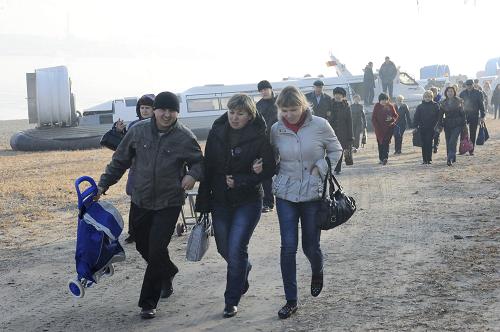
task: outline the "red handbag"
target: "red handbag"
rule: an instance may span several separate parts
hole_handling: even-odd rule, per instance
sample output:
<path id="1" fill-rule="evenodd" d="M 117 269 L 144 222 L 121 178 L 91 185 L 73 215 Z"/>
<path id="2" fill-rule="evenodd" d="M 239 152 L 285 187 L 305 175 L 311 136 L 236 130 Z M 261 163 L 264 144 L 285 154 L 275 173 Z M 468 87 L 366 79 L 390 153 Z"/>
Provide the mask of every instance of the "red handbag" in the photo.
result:
<path id="1" fill-rule="evenodd" d="M 464 135 L 461 140 L 460 143 L 459 150 L 459 154 L 462 155 L 473 150 L 473 145 L 468 135 Z"/>

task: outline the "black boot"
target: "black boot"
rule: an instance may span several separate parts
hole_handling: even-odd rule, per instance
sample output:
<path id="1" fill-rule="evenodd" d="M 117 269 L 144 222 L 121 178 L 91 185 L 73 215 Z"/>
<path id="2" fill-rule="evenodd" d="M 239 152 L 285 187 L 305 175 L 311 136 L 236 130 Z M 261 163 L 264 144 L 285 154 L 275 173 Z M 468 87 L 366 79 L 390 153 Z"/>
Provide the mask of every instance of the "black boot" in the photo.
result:
<path id="1" fill-rule="evenodd" d="M 156 309 L 148 309 L 142 308 L 141 313 L 140 311 L 140 316 L 144 319 L 150 319 L 155 317 L 156 313 Z"/>
<path id="2" fill-rule="evenodd" d="M 280 319 L 285 319 L 289 318 L 292 314 L 296 312 L 298 308 L 297 305 L 297 301 L 287 301 L 287 303 L 279 310 L 278 315 Z"/>
<path id="3" fill-rule="evenodd" d="M 237 313 L 237 307 L 235 306 L 230 305 L 226 304 L 223 313 L 223 317 L 225 318 L 229 318 L 234 317 Z"/>
<path id="4" fill-rule="evenodd" d="M 313 297 L 317 297 L 321 292 L 323 287 L 323 273 L 322 273 L 315 276 L 315 275 L 312 276 L 311 285 L 311 294 Z"/>

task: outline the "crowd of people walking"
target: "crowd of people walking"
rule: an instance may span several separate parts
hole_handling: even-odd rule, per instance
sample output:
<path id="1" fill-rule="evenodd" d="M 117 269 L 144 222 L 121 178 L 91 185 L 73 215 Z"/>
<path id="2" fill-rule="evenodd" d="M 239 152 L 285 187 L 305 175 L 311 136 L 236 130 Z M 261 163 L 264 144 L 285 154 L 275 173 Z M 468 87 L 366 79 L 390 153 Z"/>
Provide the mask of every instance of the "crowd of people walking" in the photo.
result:
<path id="1" fill-rule="evenodd" d="M 321 232 L 315 221 L 323 189 L 323 180 L 330 170 L 326 157 L 335 165 L 335 173 L 340 174 L 343 162 L 353 164 L 352 153 L 358 152 L 366 141 L 367 122 L 364 107 L 373 103 L 374 76 L 371 61 L 365 69 L 364 106 L 359 95 L 354 95 L 352 105 L 347 98 L 347 91 L 341 87 L 333 88 L 333 98 L 323 91 L 324 83 L 320 80 L 313 82 L 313 91 L 306 95 L 294 86 L 287 86 L 276 95 L 269 81 L 263 80 L 256 86 L 262 97 L 256 104 L 247 94 L 234 94 L 227 103 L 228 111 L 212 123 L 203 154 L 194 134 L 178 120 L 179 102 L 175 94 L 168 92 L 140 97 L 137 106 L 138 121 L 127 126 L 120 120 L 111 129 L 120 134 L 120 141 L 98 184 L 98 199 L 130 169 L 126 192 L 131 196 L 128 242 L 135 242 L 138 251 L 147 263 L 138 304 L 143 318 L 154 318 L 159 298 L 167 298 L 173 294 L 173 280 L 179 269 L 170 259 L 168 246 L 187 192 L 200 182 L 195 208 L 199 213 L 211 214 L 217 250 L 227 264 L 223 317 L 236 316 L 241 298 L 250 288 L 249 276 L 252 268 L 248 253 L 248 246 L 262 213 L 270 213 L 276 206 L 281 238 L 280 261 L 285 303 L 278 311 L 279 318 L 286 319 L 298 310 L 298 283 L 296 275 L 296 259 L 300 224 L 302 248 L 311 268 L 310 294 L 315 298 L 322 292 L 324 280 L 324 262 L 320 244 Z M 426 90 L 412 120 L 403 96 L 398 96 L 392 104 L 393 82 L 398 70 L 388 56 L 379 72 L 384 89 L 373 108 L 371 120 L 375 132 L 380 165 L 387 165 L 391 140 L 395 140 L 394 155 L 402 154 L 405 129 L 414 127 L 421 139 L 423 165 L 431 164 L 438 145 L 441 129 L 445 132 L 447 165 L 456 163 L 457 142 L 467 123 L 471 139 L 474 144 L 478 125 L 484 123 L 485 113 L 484 96 L 471 79 L 465 82 L 465 89 L 459 93 L 456 86 L 447 86 L 442 97 L 437 91 Z M 497 119 L 500 94 L 498 84 L 491 93 L 491 102 Z M 468 153 L 474 154 L 474 147 Z"/>

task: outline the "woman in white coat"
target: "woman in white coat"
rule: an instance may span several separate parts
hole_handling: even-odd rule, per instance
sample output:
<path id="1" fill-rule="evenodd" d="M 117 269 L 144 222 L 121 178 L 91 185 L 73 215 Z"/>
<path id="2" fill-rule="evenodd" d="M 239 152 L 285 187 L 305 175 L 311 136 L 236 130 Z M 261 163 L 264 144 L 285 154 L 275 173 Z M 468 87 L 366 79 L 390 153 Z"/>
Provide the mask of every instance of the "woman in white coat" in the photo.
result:
<path id="1" fill-rule="evenodd" d="M 276 153 L 279 165 L 277 174 L 273 182 L 273 192 L 277 199 L 276 204 L 280 227 L 281 241 L 281 253 L 280 262 L 285 294 L 287 303 L 278 312 L 279 317 L 283 319 L 291 316 L 297 309 L 296 255 L 298 244 L 298 226 L 300 221 L 302 232 L 302 248 L 311 265 L 312 272 L 311 295 L 315 297 L 319 295 L 323 286 L 323 257 L 320 247 L 320 236 L 321 230 L 316 226 L 315 215 L 320 205 L 323 183 L 322 179 L 326 175 L 328 168 L 325 157 L 328 156 L 332 165 L 336 165 L 342 154 L 342 148 L 332 128 L 327 120 L 311 114 L 310 106 L 304 94 L 295 87 L 289 86 L 282 90 L 277 99 L 276 103 L 279 109 L 279 121 L 271 127 L 271 143 Z"/>

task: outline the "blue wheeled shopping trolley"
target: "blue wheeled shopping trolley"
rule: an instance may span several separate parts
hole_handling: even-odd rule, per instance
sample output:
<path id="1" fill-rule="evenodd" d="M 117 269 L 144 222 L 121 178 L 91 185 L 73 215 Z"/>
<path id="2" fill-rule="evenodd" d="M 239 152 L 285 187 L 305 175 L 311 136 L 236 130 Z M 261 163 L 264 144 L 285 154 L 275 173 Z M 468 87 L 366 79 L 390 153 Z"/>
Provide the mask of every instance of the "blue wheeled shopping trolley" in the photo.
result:
<path id="1" fill-rule="evenodd" d="M 123 220 L 119 212 L 113 205 L 108 202 L 102 201 L 93 201 L 98 191 L 95 181 L 90 177 L 84 176 L 79 178 L 75 182 L 75 186 L 78 197 L 78 207 L 79 211 L 78 218 L 76 252 L 75 256 L 76 264 L 77 278 L 70 280 L 68 285 L 71 293 L 76 297 L 84 297 L 85 289 L 98 282 L 101 276 L 106 275 L 110 276 L 114 274 L 114 270 L 113 263 L 125 260 L 125 253 L 118 240 L 123 228 Z M 90 187 L 81 192 L 80 185 L 85 182 L 90 183 Z"/>

